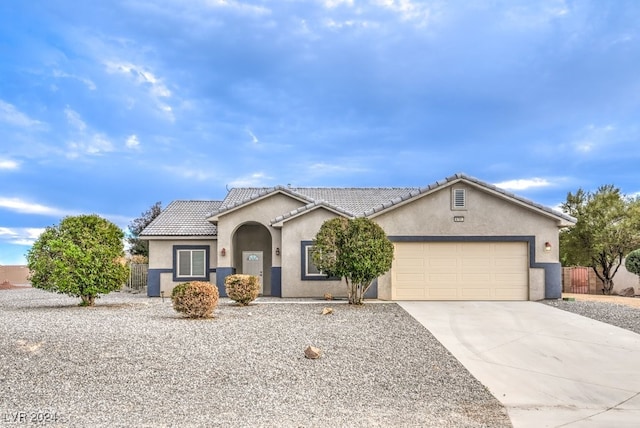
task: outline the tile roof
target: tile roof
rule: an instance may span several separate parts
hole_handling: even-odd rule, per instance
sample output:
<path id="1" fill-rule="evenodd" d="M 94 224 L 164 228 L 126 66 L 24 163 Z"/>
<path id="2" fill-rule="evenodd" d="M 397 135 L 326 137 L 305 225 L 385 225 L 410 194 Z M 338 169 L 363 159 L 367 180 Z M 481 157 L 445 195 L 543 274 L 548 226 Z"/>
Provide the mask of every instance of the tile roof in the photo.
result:
<path id="1" fill-rule="evenodd" d="M 213 211 L 219 208 L 221 201 L 204 201 L 178 200 L 170 203 L 161 213 L 157 218 L 142 231 L 141 236 L 215 236 L 217 233 L 217 227 L 213 224 L 207 221 L 208 214 Z"/>
<path id="2" fill-rule="evenodd" d="M 231 189 L 219 209 L 211 213 L 211 215 L 220 214 L 237 207 L 277 191 L 285 193 L 307 202 L 310 208 L 322 202 L 337 211 L 342 212 L 352 217 L 364 215 L 367 210 L 395 199 L 406 197 L 409 193 L 417 191 L 418 187 L 396 188 L 310 188 L 277 186 L 269 188 L 245 188 Z"/>
<path id="3" fill-rule="evenodd" d="M 200 235 L 215 236 L 217 232 L 215 225 L 207 221 L 207 218 L 223 213 L 276 192 L 282 192 L 298 199 L 306 205 L 272 219 L 272 224 L 276 223 L 321 206 L 350 217 L 372 216 L 414 198 L 431 192 L 456 182 L 463 180 L 471 184 L 487 190 L 562 220 L 569 224 L 576 223 L 574 218 L 514 194 L 465 174 L 456 174 L 423 187 L 385 188 L 310 188 L 277 186 L 268 188 L 232 188 L 223 201 L 174 201 L 143 231 L 142 236 L 154 236 L 173 235 L 177 236 Z"/>

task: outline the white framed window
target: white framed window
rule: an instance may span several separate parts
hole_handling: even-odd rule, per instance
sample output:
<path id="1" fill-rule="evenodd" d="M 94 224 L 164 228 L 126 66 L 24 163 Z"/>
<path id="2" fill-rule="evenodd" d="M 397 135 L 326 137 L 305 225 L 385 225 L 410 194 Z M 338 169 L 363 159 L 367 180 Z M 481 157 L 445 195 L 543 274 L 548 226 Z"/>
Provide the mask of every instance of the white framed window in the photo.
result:
<path id="1" fill-rule="evenodd" d="M 317 266 L 313 262 L 313 252 L 314 250 L 313 241 L 301 241 L 301 280 L 339 280 L 341 278 L 331 277 L 319 270 Z"/>
<path id="2" fill-rule="evenodd" d="M 208 256 L 209 248 L 206 246 L 174 246 L 174 280 L 183 279 L 197 279 L 208 280 Z"/>
<path id="3" fill-rule="evenodd" d="M 453 188 L 451 195 L 451 210 L 464 210 L 467 208 L 466 199 L 466 189 L 462 188 Z"/>
<path id="4" fill-rule="evenodd" d="M 306 246 L 305 249 L 306 256 L 305 271 L 305 276 L 327 276 L 321 272 L 317 267 L 313 261 L 313 253 L 316 247 L 312 246 Z"/>

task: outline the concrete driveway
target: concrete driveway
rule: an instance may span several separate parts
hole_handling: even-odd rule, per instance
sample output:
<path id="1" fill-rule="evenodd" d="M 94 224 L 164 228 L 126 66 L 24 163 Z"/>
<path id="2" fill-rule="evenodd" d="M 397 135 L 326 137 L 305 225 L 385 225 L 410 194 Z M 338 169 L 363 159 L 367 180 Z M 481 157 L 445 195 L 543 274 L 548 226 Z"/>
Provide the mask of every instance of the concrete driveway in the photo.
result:
<path id="1" fill-rule="evenodd" d="M 640 335 L 626 330 L 535 302 L 397 302 L 410 314 L 427 328 L 458 360 L 504 404 L 515 427 L 640 427 Z"/>

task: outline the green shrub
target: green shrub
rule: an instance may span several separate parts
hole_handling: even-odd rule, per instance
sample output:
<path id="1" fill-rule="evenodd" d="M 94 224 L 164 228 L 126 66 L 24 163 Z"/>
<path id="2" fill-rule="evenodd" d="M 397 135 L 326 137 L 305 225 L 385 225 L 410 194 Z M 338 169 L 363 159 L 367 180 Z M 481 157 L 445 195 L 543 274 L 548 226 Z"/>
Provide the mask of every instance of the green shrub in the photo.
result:
<path id="1" fill-rule="evenodd" d="M 129 274 L 129 269 L 124 258 L 123 231 L 115 224 L 96 215 L 66 216 L 58 225 L 49 227 L 40 235 L 27 254 L 28 267 L 31 273 L 30 279 L 33 287 L 53 292 L 81 298 L 81 306 L 93 306 L 100 295 L 121 289 Z"/>
<path id="2" fill-rule="evenodd" d="M 626 269 L 630 272 L 640 276 L 640 249 L 636 249 L 628 254 L 626 258 L 625 265 Z"/>
<path id="3" fill-rule="evenodd" d="M 178 312 L 183 313 L 186 317 L 193 318 L 211 318 L 213 315 L 213 311 L 218 304 L 219 294 L 217 287 L 208 282 L 198 281 L 194 281 L 181 284 L 175 287 L 172 292 L 172 298 L 173 308 Z"/>
<path id="4" fill-rule="evenodd" d="M 225 278 L 225 288 L 227 296 L 242 306 L 247 305 L 258 297 L 260 286 L 259 279 L 257 276 L 238 274 L 234 274 Z"/>

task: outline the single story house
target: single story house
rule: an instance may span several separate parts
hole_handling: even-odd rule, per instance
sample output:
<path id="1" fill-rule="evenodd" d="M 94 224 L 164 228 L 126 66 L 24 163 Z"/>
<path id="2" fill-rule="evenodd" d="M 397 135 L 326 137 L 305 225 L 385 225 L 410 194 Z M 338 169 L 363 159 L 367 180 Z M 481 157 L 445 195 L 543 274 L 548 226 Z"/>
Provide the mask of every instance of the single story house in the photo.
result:
<path id="1" fill-rule="evenodd" d="M 327 277 L 314 266 L 310 256 L 315 235 L 324 221 L 339 216 L 350 218 L 364 216 L 378 222 L 395 246 L 393 266 L 390 271 L 377 279 L 366 297 L 388 300 L 535 300 L 561 297 L 561 266 L 559 260 L 559 229 L 573 224 L 575 219 L 464 174 L 457 174 L 425 187 L 397 188 L 299 188 L 280 186 L 268 188 L 232 188 L 223 201 L 173 201 L 139 236 L 149 242 L 148 296 L 169 295 L 175 285 L 183 281 L 202 280 L 216 284 L 224 297 L 224 278 L 236 272 L 260 276 L 262 295 L 285 297 L 321 297 L 327 292 L 338 298 L 345 296 L 348 290 L 342 280 Z"/>

